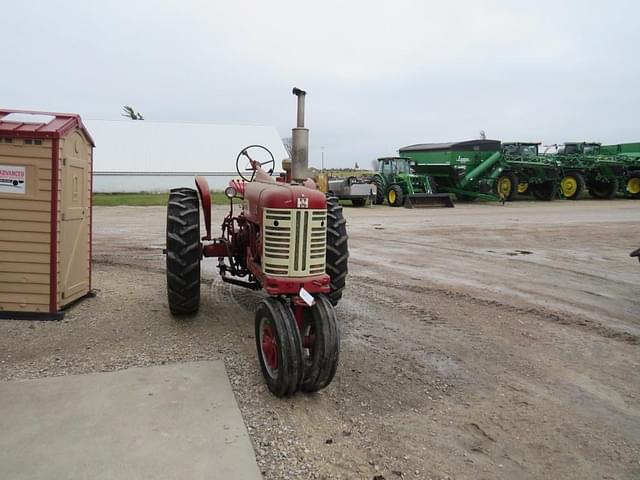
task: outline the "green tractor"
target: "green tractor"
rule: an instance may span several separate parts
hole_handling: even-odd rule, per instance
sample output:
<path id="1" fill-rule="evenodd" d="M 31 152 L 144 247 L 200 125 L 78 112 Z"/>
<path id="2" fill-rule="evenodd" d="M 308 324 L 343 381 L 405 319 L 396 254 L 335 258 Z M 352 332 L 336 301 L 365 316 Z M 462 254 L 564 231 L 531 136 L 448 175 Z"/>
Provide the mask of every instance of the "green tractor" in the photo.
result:
<path id="1" fill-rule="evenodd" d="M 383 204 L 385 200 L 392 207 L 404 206 L 408 208 L 433 206 L 450 207 L 454 206 L 448 193 L 436 193 L 436 188 L 434 180 L 426 175 L 417 175 L 414 171 L 415 162 L 409 158 L 401 157 L 385 157 L 378 159 L 378 172 L 374 175 L 373 180 L 377 188 L 376 195 L 374 200 L 376 204 Z"/>

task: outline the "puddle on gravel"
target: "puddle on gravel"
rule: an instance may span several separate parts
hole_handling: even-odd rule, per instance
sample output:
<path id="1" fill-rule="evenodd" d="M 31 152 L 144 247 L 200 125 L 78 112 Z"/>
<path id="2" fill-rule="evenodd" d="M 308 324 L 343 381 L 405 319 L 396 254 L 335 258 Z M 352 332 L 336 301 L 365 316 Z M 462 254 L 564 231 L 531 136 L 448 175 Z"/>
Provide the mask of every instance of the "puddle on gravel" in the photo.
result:
<path id="1" fill-rule="evenodd" d="M 441 376 L 449 378 L 459 376 L 461 369 L 459 362 L 451 357 L 445 354 L 434 352 L 426 352 L 424 359 L 425 365 L 435 370 Z"/>

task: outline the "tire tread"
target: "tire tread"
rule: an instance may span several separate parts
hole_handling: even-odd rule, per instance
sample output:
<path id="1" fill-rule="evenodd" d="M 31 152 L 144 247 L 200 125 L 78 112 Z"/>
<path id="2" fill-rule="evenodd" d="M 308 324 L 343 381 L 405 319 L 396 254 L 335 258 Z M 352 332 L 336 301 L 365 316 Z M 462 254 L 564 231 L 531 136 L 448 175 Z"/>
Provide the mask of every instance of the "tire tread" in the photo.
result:
<path id="1" fill-rule="evenodd" d="M 167 210 L 166 259 L 168 304 L 173 315 L 189 315 L 198 312 L 200 298 L 200 267 L 201 255 L 199 205 L 198 195 L 194 189 L 187 188 L 171 189 Z"/>
<path id="2" fill-rule="evenodd" d="M 346 225 L 342 210 L 342 206 L 340 206 L 336 197 L 327 196 L 327 236 L 326 259 L 326 271 L 331 280 L 330 287 L 329 299 L 332 305 L 337 305 L 342 296 L 346 283 L 346 279 L 348 272 L 348 260 L 349 256 L 348 243 L 348 237 Z"/>

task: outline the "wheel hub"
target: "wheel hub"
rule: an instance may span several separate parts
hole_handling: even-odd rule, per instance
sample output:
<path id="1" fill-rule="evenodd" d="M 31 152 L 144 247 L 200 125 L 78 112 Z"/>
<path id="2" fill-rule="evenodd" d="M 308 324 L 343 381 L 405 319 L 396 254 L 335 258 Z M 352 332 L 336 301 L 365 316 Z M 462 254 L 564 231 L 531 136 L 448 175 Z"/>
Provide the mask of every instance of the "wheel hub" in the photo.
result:
<path id="1" fill-rule="evenodd" d="M 636 194 L 640 193 L 640 177 L 633 177 L 627 181 L 627 191 L 632 194 L 636 195 Z"/>
<path id="2" fill-rule="evenodd" d="M 567 176 L 562 179 L 561 184 L 562 192 L 565 197 L 571 197 L 576 194 L 577 188 L 577 180 L 573 177 Z"/>
<path id="3" fill-rule="evenodd" d="M 527 182 L 520 182 L 518 185 L 517 189 L 518 193 L 523 193 L 527 191 L 528 187 L 529 186 Z"/>
<path id="4" fill-rule="evenodd" d="M 511 192 L 512 188 L 511 181 L 508 177 L 503 177 L 499 179 L 498 186 L 498 194 L 502 197 L 508 197 Z"/>
<path id="5" fill-rule="evenodd" d="M 390 203 L 395 203 L 396 199 L 396 194 L 394 190 L 390 190 L 388 195 L 388 199 Z"/>
<path id="6" fill-rule="evenodd" d="M 303 324 L 302 335 L 302 344 L 305 356 L 308 359 L 312 355 L 314 346 L 315 345 L 316 335 L 315 329 L 313 325 L 313 322 L 306 318 Z"/>
<path id="7" fill-rule="evenodd" d="M 276 371 L 278 367 L 278 344 L 271 325 L 264 323 L 262 330 L 262 337 L 261 342 L 262 350 L 262 354 L 265 364 L 270 371 Z"/>

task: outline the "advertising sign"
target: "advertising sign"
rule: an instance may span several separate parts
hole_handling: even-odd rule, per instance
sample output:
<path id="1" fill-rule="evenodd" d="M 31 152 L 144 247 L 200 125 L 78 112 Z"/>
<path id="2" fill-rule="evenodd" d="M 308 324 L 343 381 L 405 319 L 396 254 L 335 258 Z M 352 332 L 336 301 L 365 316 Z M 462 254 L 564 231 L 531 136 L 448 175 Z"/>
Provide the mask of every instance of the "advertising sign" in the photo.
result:
<path id="1" fill-rule="evenodd" d="M 0 165 L 0 193 L 26 194 L 26 168 L 23 166 Z"/>

